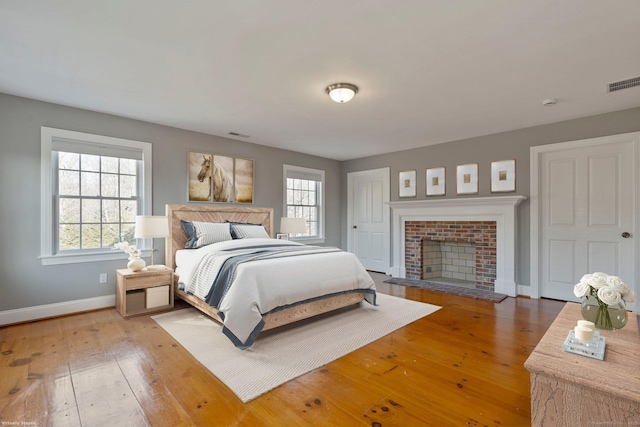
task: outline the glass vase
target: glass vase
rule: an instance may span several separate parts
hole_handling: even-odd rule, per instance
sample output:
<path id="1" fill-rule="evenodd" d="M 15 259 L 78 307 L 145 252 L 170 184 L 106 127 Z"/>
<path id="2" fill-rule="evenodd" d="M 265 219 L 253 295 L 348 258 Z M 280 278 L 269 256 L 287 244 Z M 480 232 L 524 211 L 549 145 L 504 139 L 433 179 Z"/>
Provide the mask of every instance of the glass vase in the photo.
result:
<path id="1" fill-rule="evenodd" d="M 608 305 L 600 301 L 595 296 L 589 295 L 582 298 L 581 312 L 584 319 L 593 322 L 596 328 L 606 330 L 617 330 L 623 328 L 627 323 L 628 316 L 626 308 L 623 301 L 613 305 Z"/>

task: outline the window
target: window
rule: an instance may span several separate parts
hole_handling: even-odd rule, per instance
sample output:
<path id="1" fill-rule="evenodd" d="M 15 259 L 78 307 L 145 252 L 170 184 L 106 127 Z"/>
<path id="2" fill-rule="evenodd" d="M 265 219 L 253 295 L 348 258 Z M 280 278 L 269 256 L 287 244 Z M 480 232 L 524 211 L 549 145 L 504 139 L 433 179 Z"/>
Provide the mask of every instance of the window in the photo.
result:
<path id="1" fill-rule="evenodd" d="M 305 218 L 308 232 L 291 235 L 292 239 L 304 241 L 308 243 L 320 243 L 324 242 L 324 226 L 323 222 L 324 212 L 323 199 L 324 201 L 324 183 L 325 173 L 321 170 L 312 169 L 287 165 L 284 165 L 284 172 L 285 202 L 284 215 L 288 217 L 300 217 Z"/>
<path id="2" fill-rule="evenodd" d="M 44 265 L 123 258 L 122 252 L 112 252 L 114 243 L 125 241 L 135 245 L 134 230 L 135 216 L 151 212 L 151 144 L 147 143 L 42 127 L 42 239 L 41 258 Z"/>

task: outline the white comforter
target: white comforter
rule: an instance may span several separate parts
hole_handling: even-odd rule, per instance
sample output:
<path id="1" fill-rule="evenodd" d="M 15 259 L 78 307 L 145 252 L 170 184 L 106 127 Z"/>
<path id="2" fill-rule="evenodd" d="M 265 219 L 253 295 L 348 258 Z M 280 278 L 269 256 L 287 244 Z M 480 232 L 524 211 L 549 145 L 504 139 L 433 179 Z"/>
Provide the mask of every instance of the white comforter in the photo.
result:
<path id="1" fill-rule="evenodd" d="M 249 347 L 264 325 L 261 316 L 277 308 L 333 294 L 346 292 L 360 289 L 369 290 L 366 296 L 368 302 L 375 304 L 375 284 L 355 255 L 347 252 L 339 251 L 318 254 L 300 255 L 281 258 L 265 259 L 240 264 L 235 272 L 233 284 L 220 302 L 218 308 L 224 320 L 224 332 L 240 349 Z M 204 285 L 202 278 L 207 276 L 206 268 L 215 270 L 215 258 L 212 254 L 232 249 L 242 252 L 250 251 L 247 247 L 267 244 L 305 246 L 294 242 L 272 239 L 242 239 L 218 243 L 194 250 L 180 250 L 176 255 L 177 272 L 180 276 L 180 285 L 186 291 L 204 300 L 209 292 L 212 282 Z"/>

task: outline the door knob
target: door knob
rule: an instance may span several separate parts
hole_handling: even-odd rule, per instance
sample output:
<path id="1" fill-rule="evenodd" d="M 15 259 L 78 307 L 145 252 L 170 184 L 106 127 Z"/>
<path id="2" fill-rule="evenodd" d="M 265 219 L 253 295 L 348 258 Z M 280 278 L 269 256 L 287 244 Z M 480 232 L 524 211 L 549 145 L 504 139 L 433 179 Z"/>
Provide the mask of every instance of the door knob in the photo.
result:
<path id="1" fill-rule="evenodd" d="M 628 238 L 632 235 L 631 234 L 627 232 L 623 232 L 621 236 L 624 238 Z"/>
<path id="2" fill-rule="evenodd" d="M 353 225 L 353 229 L 357 229 L 357 226 L 355 225 Z"/>

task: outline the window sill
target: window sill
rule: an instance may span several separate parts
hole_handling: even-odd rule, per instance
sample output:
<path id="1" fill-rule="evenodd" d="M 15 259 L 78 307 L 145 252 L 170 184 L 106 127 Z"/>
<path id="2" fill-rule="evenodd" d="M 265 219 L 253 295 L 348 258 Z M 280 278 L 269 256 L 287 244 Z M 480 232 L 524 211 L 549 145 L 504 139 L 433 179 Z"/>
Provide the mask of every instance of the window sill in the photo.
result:
<path id="1" fill-rule="evenodd" d="M 98 252 L 77 254 L 70 254 L 46 255 L 40 256 L 41 264 L 45 266 L 50 265 L 56 265 L 80 263 L 120 260 L 128 259 L 128 255 L 120 251 L 116 252 Z M 141 258 L 151 257 L 151 249 L 142 250 Z"/>
<path id="2" fill-rule="evenodd" d="M 320 244 L 325 243 L 326 238 L 322 237 L 315 237 L 313 238 L 292 238 L 289 240 L 296 242 L 304 244 Z"/>

